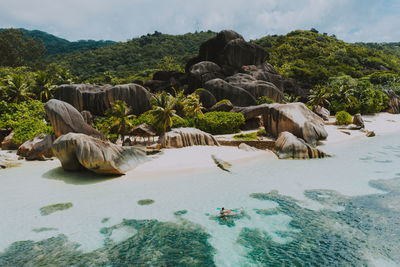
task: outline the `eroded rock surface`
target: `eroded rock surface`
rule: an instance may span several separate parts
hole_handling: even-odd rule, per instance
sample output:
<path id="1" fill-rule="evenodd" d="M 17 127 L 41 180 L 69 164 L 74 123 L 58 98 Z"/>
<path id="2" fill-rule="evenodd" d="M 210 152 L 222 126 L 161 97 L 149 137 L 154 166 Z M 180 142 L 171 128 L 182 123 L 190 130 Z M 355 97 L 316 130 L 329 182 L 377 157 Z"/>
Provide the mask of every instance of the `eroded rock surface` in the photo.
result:
<path id="1" fill-rule="evenodd" d="M 308 143 L 314 146 L 316 145 L 317 141 L 327 139 L 328 134 L 324 127 L 324 120 L 310 110 L 302 103 L 290 103 L 288 104 L 268 104 L 263 107 L 263 119 L 266 132 L 276 137 L 278 137 L 281 132 L 287 131 L 304 140 Z"/>
<path id="2" fill-rule="evenodd" d="M 150 102 L 151 94 L 143 86 L 131 83 L 133 84 L 115 85 L 117 86 L 106 85 L 102 86 L 87 84 L 80 84 L 62 85 L 56 89 L 54 98 L 60 100 L 64 101 L 72 105 L 79 111 L 88 110 L 94 115 L 104 115 L 105 111 L 111 107 L 111 104 L 117 100 L 122 100 L 126 102 L 128 106 L 132 109 L 132 113 L 138 115 L 150 109 Z"/>
<path id="3" fill-rule="evenodd" d="M 55 139 L 56 139 L 54 135 L 50 135 L 40 134 L 32 139 L 27 141 L 20 146 L 17 151 L 17 155 L 25 157 L 28 160 L 45 160 L 45 158 L 51 158 L 53 155 L 52 149 L 52 145 Z"/>
<path id="4" fill-rule="evenodd" d="M 219 144 L 217 140 L 212 135 L 195 128 L 175 128 L 170 131 L 164 134 L 160 139 L 161 147 L 166 148 L 180 148 L 190 146 L 199 145 L 218 146 Z"/>
<path id="5" fill-rule="evenodd" d="M 327 154 L 317 149 L 312 147 L 303 140 L 299 138 L 288 132 L 282 132 L 276 141 L 275 146 L 275 151 L 280 159 L 308 159 L 321 158 L 330 157 Z"/>
<path id="6" fill-rule="evenodd" d="M 50 99 L 45 105 L 45 110 L 47 115 L 54 130 L 54 133 L 56 137 L 72 132 L 75 133 L 81 133 L 95 137 L 104 140 L 106 140 L 105 136 L 87 124 L 80 112 L 71 105 L 65 102 L 55 99 Z"/>
<path id="7" fill-rule="evenodd" d="M 98 174 L 107 175 L 120 175 L 125 173 L 147 159 L 145 151 L 135 147 L 124 147 L 83 134 L 73 133 L 68 133 L 56 139 L 52 147 L 54 155 L 60 160 L 63 168 L 69 171 L 76 171 L 84 169 L 87 169 Z"/>
<path id="8" fill-rule="evenodd" d="M 313 107 L 313 111 L 325 121 L 329 121 L 330 113 L 331 112 L 327 109 L 323 107 L 318 105 Z"/>
<path id="9" fill-rule="evenodd" d="M 4 150 L 13 150 L 18 149 L 18 147 L 22 144 L 15 143 L 13 140 L 14 132 L 13 130 L 10 134 L 5 137 L 1 143 L 1 149 Z"/>

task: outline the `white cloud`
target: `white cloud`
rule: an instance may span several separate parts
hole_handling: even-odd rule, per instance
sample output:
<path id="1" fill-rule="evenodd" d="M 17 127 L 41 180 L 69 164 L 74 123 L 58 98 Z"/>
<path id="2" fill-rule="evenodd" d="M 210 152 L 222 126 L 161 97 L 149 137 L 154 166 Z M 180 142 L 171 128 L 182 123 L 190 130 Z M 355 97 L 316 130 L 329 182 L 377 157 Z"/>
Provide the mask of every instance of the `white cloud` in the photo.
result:
<path id="1" fill-rule="evenodd" d="M 396 27 L 399 23 L 400 4 L 395 0 L 204 0 L 200 1 L 188 0 L 184 1 L 176 0 L 67 0 L 0 0 L 0 27 L 20 27 L 43 30 L 71 40 L 84 39 L 101 39 L 124 40 L 158 30 L 162 32 L 174 34 L 190 32 L 197 30 L 213 30 L 232 29 L 237 31 L 247 38 L 256 38 L 269 34 L 282 34 L 295 29 L 309 29 L 313 26 L 322 32 L 327 32 L 347 41 L 400 41 L 400 30 Z"/>

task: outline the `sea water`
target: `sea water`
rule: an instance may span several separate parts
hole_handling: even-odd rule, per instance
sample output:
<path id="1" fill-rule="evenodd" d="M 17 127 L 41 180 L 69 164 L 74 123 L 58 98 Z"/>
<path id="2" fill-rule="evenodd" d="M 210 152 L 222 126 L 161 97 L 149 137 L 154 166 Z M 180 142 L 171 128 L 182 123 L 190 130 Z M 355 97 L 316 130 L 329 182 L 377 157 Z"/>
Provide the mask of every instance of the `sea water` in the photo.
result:
<path id="1" fill-rule="evenodd" d="M 134 169 L 128 176 L 117 178 L 100 178 L 88 172 L 80 173 L 63 172 L 58 161 L 24 163 L 22 166 L 0 171 L 0 266 L 45 266 L 49 265 L 66 266 L 149 266 L 351 266 L 398 266 L 400 262 L 400 137 L 394 135 L 384 136 L 322 148 L 333 156 L 327 159 L 309 160 L 281 160 L 262 158 L 233 166 L 230 173 L 217 168 L 151 177 L 134 176 Z M 220 219 L 218 212 L 221 207 L 238 210 L 238 215 Z"/>

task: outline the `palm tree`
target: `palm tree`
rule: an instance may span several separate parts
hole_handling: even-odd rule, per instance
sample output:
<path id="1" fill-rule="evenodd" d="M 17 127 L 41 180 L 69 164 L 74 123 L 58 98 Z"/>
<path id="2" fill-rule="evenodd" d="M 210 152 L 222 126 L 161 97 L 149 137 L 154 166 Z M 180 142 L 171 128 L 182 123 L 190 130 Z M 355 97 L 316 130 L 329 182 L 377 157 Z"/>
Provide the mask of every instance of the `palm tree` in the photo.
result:
<path id="1" fill-rule="evenodd" d="M 203 115 L 203 113 L 202 111 L 204 108 L 201 103 L 198 95 L 196 94 L 189 94 L 185 99 L 183 103 L 184 105 L 184 110 L 186 114 L 186 116 L 191 117 L 192 117 L 195 125 L 199 124 L 198 123 L 199 117 L 200 119 Z"/>
<path id="2" fill-rule="evenodd" d="M 34 96 L 34 94 L 28 90 L 29 88 L 28 82 L 26 78 L 23 74 L 17 73 L 12 73 L 12 74 L 5 76 L 7 77 L 3 80 L 2 89 L 6 92 L 8 99 L 8 101 L 11 102 L 17 103 L 28 100 L 32 100 Z"/>
<path id="3" fill-rule="evenodd" d="M 151 102 L 153 108 L 150 112 L 155 118 L 155 124 L 158 125 L 161 130 L 161 135 L 165 133 L 167 129 L 173 126 L 173 117 L 177 117 L 180 118 L 176 113 L 174 109 L 175 103 L 174 97 L 168 93 L 163 92 L 159 94 L 152 97 Z"/>
<path id="4" fill-rule="evenodd" d="M 117 100 L 111 104 L 111 108 L 107 113 L 107 115 L 109 115 L 112 122 L 111 126 L 111 130 L 112 130 L 117 133 L 117 135 L 122 138 L 121 139 L 122 143 L 124 141 L 123 139 L 128 129 L 133 127 L 133 123 L 129 120 L 135 118 L 135 115 L 131 115 L 129 114 L 131 109 L 127 106 L 126 102 L 119 100 Z"/>
<path id="5" fill-rule="evenodd" d="M 48 73 L 43 71 L 38 71 L 35 78 L 35 89 L 36 93 L 40 99 L 44 102 L 47 102 L 53 96 L 56 85 L 54 85 Z"/>
<path id="6" fill-rule="evenodd" d="M 308 104 L 310 104 L 312 106 L 320 106 L 324 107 L 325 105 L 329 105 L 330 103 L 328 99 L 329 99 L 331 95 L 327 87 L 318 85 L 311 89 L 310 92 L 311 93 L 308 97 L 309 101 Z"/>

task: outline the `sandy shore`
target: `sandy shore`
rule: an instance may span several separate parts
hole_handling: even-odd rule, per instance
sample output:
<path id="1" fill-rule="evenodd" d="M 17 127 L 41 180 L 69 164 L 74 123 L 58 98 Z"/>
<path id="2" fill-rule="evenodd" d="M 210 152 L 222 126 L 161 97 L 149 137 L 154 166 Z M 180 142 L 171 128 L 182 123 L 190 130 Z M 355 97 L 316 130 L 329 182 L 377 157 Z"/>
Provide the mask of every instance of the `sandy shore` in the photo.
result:
<path id="1" fill-rule="evenodd" d="M 366 115 L 362 116 L 364 120 L 365 124 L 365 130 L 370 131 L 375 131 L 376 136 L 392 134 L 396 132 L 400 132 L 400 114 L 379 113 L 374 115 Z M 366 133 L 358 130 L 344 130 L 340 129 L 339 130 L 340 126 L 332 125 L 326 125 L 325 128 L 328 133 L 328 138 L 326 141 L 322 141 L 319 148 L 329 153 L 330 148 L 339 144 L 345 144 L 346 142 L 367 139 Z M 329 124 L 333 124 L 335 122 L 335 118 L 332 116 L 330 119 Z M 350 135 L 343 133 L 343 131 L 350 133 Z"/>

